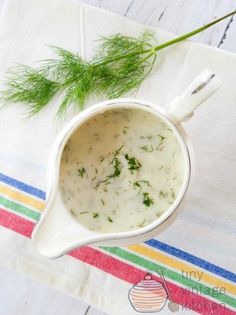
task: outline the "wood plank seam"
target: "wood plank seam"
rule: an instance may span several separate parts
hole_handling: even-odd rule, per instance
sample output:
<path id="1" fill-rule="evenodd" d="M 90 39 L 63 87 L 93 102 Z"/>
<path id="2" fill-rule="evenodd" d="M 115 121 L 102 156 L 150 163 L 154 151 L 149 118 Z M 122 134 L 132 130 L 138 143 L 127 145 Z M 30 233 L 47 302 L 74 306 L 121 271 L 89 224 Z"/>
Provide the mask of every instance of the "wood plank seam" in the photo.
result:
<path id="1" fill-rule="evenodd" d="M 232 16 L 227 24 L 222 36 L 217 46 L 219 49 L 220 47 L 224 42 L 227 36 L 228 30 L 229 32 L 230 27 L 234 20 L 234 16 Z"/>
<path id="2" fill-rule="evenodd" d="M 133 4 L 135 0 L 132 0 L 128 6 L 124 14 L 124 17 L 127 16 L 127 15 Z"/>

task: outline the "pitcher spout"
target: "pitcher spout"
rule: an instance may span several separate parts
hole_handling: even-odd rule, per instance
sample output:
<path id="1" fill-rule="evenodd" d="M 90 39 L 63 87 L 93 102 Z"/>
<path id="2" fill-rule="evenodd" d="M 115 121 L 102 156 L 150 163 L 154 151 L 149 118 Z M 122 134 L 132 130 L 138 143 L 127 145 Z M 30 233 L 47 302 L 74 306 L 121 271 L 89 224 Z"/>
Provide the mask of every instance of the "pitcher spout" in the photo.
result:
<path id="1" fill-rule="evenodd" d="M 65 253 L 75 248 L 90 244 L 93 241 L 97 234 L 96 233 L 85 228 L 77 223 L 69 213 L 65 207 L 62 201 L 59 192 L 55 198 L 54 202 L 49 201 L 46 206 L 45 212 L 42 216 L 41 220 L 36 226 L 33 232 L 32 236 L 32 240 L 37 250 L 44 256 L 48 258 L 57 258 L 61 256 Z"/>

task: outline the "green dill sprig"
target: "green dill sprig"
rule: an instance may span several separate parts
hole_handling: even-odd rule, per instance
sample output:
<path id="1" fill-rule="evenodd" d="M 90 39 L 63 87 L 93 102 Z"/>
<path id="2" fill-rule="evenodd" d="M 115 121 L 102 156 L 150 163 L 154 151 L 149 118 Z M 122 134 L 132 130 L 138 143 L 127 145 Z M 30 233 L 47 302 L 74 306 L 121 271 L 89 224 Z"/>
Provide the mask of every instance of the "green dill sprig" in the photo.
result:
<path id="1" fill-rule="evenodd" d="M 167 138 L 161 135 L 159 133 L 158 136 L 159 137 L 161 142 L 162 142 Z"/>
<path id="2" fill-rule="evenodd" d="M 218 19 L 195 30 L 159 45 L 155 45 L 155 40 L 153 32 L 147 30 L 137 38 L 130 37 L 119 34 L 113 36 L 102 38 L 101 43 L 96 52 L 94 58 L 88 62 L 84 60 L 77 54 L 58 47 L 53 47 L 56 58 L 41 61 L 38 67 L 34 68 L 23 65 L 18 66 L 10 69 L 6 77 L 6 87 L 1 93 L 1 98 L 4 104 L 21 103 L 26 104 L 30 115 L 40 112 L 51 100 L 54 96 L 60 92 L 63 96 L 57 112 L 58 117 L 63 116 L 70 105 L 75 104 L 78 109 L 83 109 L 86 101 L 91 94 L 98 94 L 110 99 L 119 97 L 122 95 L 139 87 L 152 69 L 157 57 L 157 52 L 165 48 L 182 41 L 199 33 L 207 29 L 217 23 L 235 14 L 236 10 Z"/>
<path id="3" fill-rule="evenodd" d="M 119 176 L 121 172 L 121 168 L 120 167 L 121 163 L 119 159 L 116 157 L 115 157 L 112 162 L 113 167 L 114 169 L 113 173 L 107 176 L 107 180 L 111 179 L 112 178 L 117 177 Z"/>
<path id="4" fill-rule="evenodd" d="M 139 189 L 139 194 L 143 188 L 143 184 L 147 185 L 147 187 L 151 187 L 151 185 L 149 181 L 145 180 L 141 180 L 139 181 L 133 182 L 133 188 L 135 189 Z"/>
<path id="5" fill-rule="evenodd" d="M 113 223 L 113 220 L 109 217 L 107 217 L 107 220 L 111 223 Z"/>
<path id="6" fill-rule="evenodd" d="M 143 195 L 143 204 L 148 207 L 151 207 L 149 206 L 153 205 L 154 201 L 153 199 L 149 197 L 149 193 L 145 192 L 141 195 Z"/>
<path id="7" fill-rule="evenodd" d="M 104 183 L 106 184 L 110 184 L 110 180 L 113 178 L 118 177 L 121 173 L 122 168 L 121 167 L 121 163 L 118 157 L 117 157 L 124 146 L 123 144 L 119 149 L 115 150 L 115 152 L 113 154 L 113 158 L 111 162 L 109 164 L 113 166 L 113 174 L 112 172 L 109 176 L 108 174 L 105 179 L 97 183 L 97 185 L 93 188 L 96 189 L 100 186 L 100 184 Z"/>
<path id="8" fill-rule="evenodd" d="M 55 94 L 59 91 L 60 87 L 59 83 L 53 81 L 49 79 L 40 71 L 27 66 L 21 65 L 17 65 L 9 70 L 6 77 L 7 81 L 7 85 L 1 96 L 4 103 L 25 103 L 28 107 L 28 114 L 30 115 L 38 113 L 41 110 L 47 105 Z"/>
<path id="9" fill-rule="evenodd" d="M 79 175 L 82 179 L 83 177 L 86 172 L 84 167 L 80 168 L 82 169 L 77 169 L 78 175 L 78 177 Z"/>
<path id="10" fill-rule="evenodd" d="M 113 160 L 109 163 L 112 164 L 113 164 L 114 161 L 117 157 L 122 149 L 123 149 L 124 145 L 121 146 L 121 147 L 116 150 L 115 151 L 113 154 Z"/>
<path id="11" fill-rule="evenodd" d="M 168 192 L 159 191 L 159 198 L 162 199 L 168 197 Z"/>
<path id="12" fill-rule="evenodd" d="M 121 171 L 121 166 L 120 168 L 121 163 L 119 159 L 116 157 L 115 157 L 112 162 L 113 168 L 113 173 L 109 175 L 107 175 L 105 180 L 102 181 L 98 184 L 105 183 L 110 183 L 110 179 L 115 178 L 113 177 L 118 177 L 120 175 Z"/>
<path id="13" fill-rule="evenodd" d="M 86 211 L 84 211 L 79 213 L 82 215 L 83 214 L 88 214 L 90 212 Z"/>
<path id="14" fill-rule="evenodd" d="M 129 157 L 129 155 L 127 154 L 125 154 L 125 159 L 127 160 L 128 166 L 128 168 L 130 171 L 132 175 L 134 170 L 139 170 L 140 167 L 142 167 L 141 163 L 139 162 L 137 158 L 133 157 Z"/>
<path id="15" fill-rule="evenodd" d="M 145 151 L 150 153 L 154 151 L 154 149 L 152 145 L 148 146 L 150 145 L 145 145 L 140 148 Z"/>
<path id="16" fill-rule="evenodd" d="M 141 180 L 139 181 L 133 182 L 133 187 L 135 190 L 138 189 L 138 193 L 139 195 L 142 190 L 143 192 L 143 185 L 146 185 L 148 187 L 152 187 L 152 186 L 149 181 L 145 180 Z M 142 193 L 143 199 L 143 204 L 147 206 L 147 207 L 151 207 L 149 206 L 153 205 L 154 201 L 151 197 L 150 199 L 150 194 L 148 192 L 144 192 Z"/>

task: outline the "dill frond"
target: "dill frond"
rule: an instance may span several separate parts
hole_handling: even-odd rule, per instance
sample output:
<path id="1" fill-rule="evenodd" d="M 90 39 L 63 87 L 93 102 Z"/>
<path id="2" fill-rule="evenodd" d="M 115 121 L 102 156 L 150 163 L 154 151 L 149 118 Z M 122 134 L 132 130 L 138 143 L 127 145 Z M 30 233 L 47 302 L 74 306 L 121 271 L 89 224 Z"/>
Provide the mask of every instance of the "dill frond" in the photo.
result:
<path id="1" fill-rule="evenodd" d="M 154 34 L 150 31 L 146 31 L 138 38 L 127 37 L 120 34 L 103 39 L 102 43 L 97 52 L 92 63 L 95 65 L 95 69 L 94 73 L 96 78 L 96 92 L 100 94 L 104 95 L 108 98 L 117 98 L 126 93 L 136 88 L 138 88 L 143 81 L 145 77 L 151 70 L 155 60 L 156 52 L 154 51 L 150 52 L 151 42 L 154 38 Z M 124 58 L 119 58 L 122 56 L 127 56 Z"/>
<path id="2" fill-rule="evenodd" d="M 101 94 L 109 98 L 116 98 L 134 89 L 138 88 L 146 77 L 151 71 L 156 60 L 158 51 L 182 41 L 199 33 L 227 18 L 234 15 L 236 11 L 234 11 L 197 29 L 159 45 L 156 45 L 153 32 L 149 31 L 145 31 L 140 37 L 136 38 L 131 37 L 120 34 L 101 39 L 101 43 L 97 50 L 93 59 L 89 62 L 83 61 L 79 55 L 58 47 L 53 47 L 57 58 L 40 61 L 38 68 L 34 68 L 22 65 L 11 69 L 7 74 L 6 87 L 1 93 L 1 98 L 3 102 L 7 104 L 16 103 L 25 103 L 29 109 L 29 114 L 35 114 L 42 110 L 51 100 L 57 92 L 63 92 L 63 99 L 58 109 L 57 115 L 61 117 L 66 113 L 66 111 L 71 104 L 77 105 L 79 109 L 83 109 L 85 103 L 88 97 L 93 93 Z"/>
<path id="3" fill-rule="evenodd" d="M 2 93 L 2 97 L 5 103 L 14 103 L 19 102 L 26 103 L 29 107 L 29 114 L 31 115 L 36 113 L 46 106 L 59 89 L 59 83 L 49 80 L 40 73 L 40 71 L 34 69 L 23 65 L 18 65 L 8 71 L 7 80 L 7 85 L 6 89 Z"/>
<path id="4" fill-rule="evenodd" d="M 78 105 L 80 109 L 83 109 L 84 104 L 88 96 L 91 92 L 92 74 L 92 68 L 90 64 L 82 60 L 78 54 L 74 54 L 64 49 L 57 47 L 52 47 L 55 51 L 57 59 L 51 59 L 42 61 L 41 64 L 40 71 L 47 77 L 58 82 L 60 85 L 60 90 L 64 92 L 64 97 L 59 107 L 57 114 L 61 116 L 65 113 L 67 109 L 72 103 Z"/>

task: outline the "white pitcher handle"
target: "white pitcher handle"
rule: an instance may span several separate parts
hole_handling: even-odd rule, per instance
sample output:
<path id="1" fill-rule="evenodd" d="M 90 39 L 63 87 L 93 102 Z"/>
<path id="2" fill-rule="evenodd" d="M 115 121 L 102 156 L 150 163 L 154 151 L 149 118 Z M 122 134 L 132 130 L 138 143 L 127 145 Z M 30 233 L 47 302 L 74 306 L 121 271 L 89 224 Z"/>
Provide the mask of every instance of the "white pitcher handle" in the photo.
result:
<path id="1" fill-rule="evenodd" d="M 219 89 L 221 85 L 221 81 L 216 77 L 215 73 L 209 70 L 205 70 L 201 72 L 189 86 L 181 96 L 175 98 L 170 104 L 167 111 L 169 116 L 177 123 L 187 120 L 192 117 L 196 108 L 200 105 L 210 96 Z"/>

